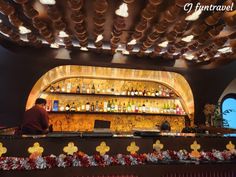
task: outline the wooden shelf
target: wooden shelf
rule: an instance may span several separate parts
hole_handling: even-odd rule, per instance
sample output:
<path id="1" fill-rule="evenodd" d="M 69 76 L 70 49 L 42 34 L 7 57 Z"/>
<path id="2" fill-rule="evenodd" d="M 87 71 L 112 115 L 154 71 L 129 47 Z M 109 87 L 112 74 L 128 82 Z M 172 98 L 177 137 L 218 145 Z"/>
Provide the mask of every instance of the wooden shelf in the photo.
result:
<path id="1" fill-rule="evenodd" d="M 178 97 L 173 97 L 157 96 L 145 96 L 133 95 L 135 96 L 127 95 L 123 95 L 107 94 L 94 94 L 82 93 L 66 92 L 43 92 L 49 94 L 65 95 L 73 95 L 88 96 L 101 96 L 105 97 L 103 96 L 110 97 L 117 97 L 132 98 L 141 98 L 145 99 L 143 98 L 150 99 L 181 99 Z"/>
<path id="2" fill-rule="evenodd" d="M 136 115 L 157 116 L 155 115 L 164 116 L 184 116 L 187 114 L 179 114 L 163 113 L 143 113 L 127 112 L 90 112 L 82 111 L 84 112 L 80 111 L 82 112 L 74 111 L 50 111 L 47 113 L 52 114 L 100 114 L 121 115 Z"/>

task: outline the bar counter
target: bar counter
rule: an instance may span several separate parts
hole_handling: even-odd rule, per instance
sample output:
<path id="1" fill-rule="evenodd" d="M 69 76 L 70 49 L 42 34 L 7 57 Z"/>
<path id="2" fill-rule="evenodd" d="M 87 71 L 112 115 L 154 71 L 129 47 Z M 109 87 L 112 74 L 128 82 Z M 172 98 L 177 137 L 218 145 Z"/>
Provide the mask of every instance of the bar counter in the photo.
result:
<path id="1" fill-rule="evenodd" d="M 132 147 L 137 154 L 146 154 L 153 153 L 155 146 L 161 147 L 159 150 L 169 152 L 179 152 L 184 149 L 188 152 L 194 151 L 193 144 L 200 145 L 194 150 L 206 152 L 211 152 L 215 149 L 221 152 L 226 151 L 229 144 L 236 144 L 236 136 L 231 134 L 225 135 L 174 133 L 138 132 L 131 134 L 122 134 L 83 132 L 55 132 L 47 135 L 31 136 L 20 136 L 4 135 L 0 136 L 0 141 L 7 150 L 7 152 L 3 154 L 1 158 L 8 157 L 14 157 L 27 158 L 30 156 L 29 149 L 35 146 L 35 142 L 41 147 L 43 147 L 42 157 L 53 155 L 58 156 L 61 154 L 65 154 L 65 148 L 71 143 L 78 148 L 78 151 L 91 156 L 99 154 L 98 147 L 105 143 L 105 146 L 110 148 L 105 153 L 109 156 L 117 156 L 117 154 L 130 155 Z M 217 175 L 223 177 L 236 177 L 235 160 L 235 153 L 233 160 L 217 161 L 203 161 L 199 160 L 186 162 L 173 159 L 162 160 L 156 164 L 148 163 L 131 165 L 133 164 L 99 166 L 79 167 L 70 167 L 62 168 L 56 167 L 49 169 L 48 168 L 41 170 L 10 170 L 8 171 L 0 170 L 1 177 L 16 176 L 40 176 L 51 177 L 58 176 L 62 177 L 87 176 L 104 176 L 115 175 L 120 176 L 124 175 L 134 177 L 134 176 L 153 177 L 177 176 L 177 174 L 182 177 L 189 176 L 210 176 L 217 177 Z"/>

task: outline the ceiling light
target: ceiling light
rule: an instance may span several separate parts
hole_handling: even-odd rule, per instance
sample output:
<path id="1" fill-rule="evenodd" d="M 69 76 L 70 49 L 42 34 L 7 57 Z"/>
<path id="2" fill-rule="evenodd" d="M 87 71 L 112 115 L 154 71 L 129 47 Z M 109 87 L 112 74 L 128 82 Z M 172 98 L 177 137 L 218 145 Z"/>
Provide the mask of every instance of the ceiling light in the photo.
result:
<path id="1" fill-rule="evenodd" d="M 20 35 L 20 39 L 25 42 L 29 42 L 28 37 L 27 39 L 26 35 Z"/>
<path id="2" fill-rule="evenodd" d="M 232 47 L 225 47 L 217 50 L 221 53 L 227 53 L 232 52 Z"/>
<path id="3" fill-rule="evenodd" d="M 128 15 L 128 5 L 126 3 L 122 3 L 119 7 L 120 8 L 115 11 L 116 15 L 123 17 L 128 17 L 129 13 Z"/>
<path id="4" fill-rule="evenodd" d="M 163 48 L 168 46 L 168 41 L 165 41 L 159 44 L 158 45 L 158 46 L 163 47 Z"/>
<path id="5" fill-rule="evenodd" d="M 192 60 L 195 56 L 193 54 L 189 54 L 185 53 L 184 55 L 187 60 Z"/>
<path id="6" fill-rule="evenodd" d="M 49 46 L 52 48 L 59 48 L 59 44 L 55 43 L 53 43 Z"/>
<path id="7" fill-rule="evenodd" d="M 88 48 L 86 47 L 81 47 L 80 50 L 84 51 L 88 51 Z"/>
<path id="8" fill-rule="evenodd" d="M 193 21 L 197 20 L 202 12 L 202 10 L 198 10 L 194 12 L 190 15 L 185 18 L 186 21 Z"/>
<path id="9" fill-rule="evenodd" d="M 194 37 L 193 35 L 188 35 L 190 36 L 187 36 L 181 39 L 182 41 L 187 42 L 191 42 Z"/>
<path id="10" fill-rule="evenodd" d="M 103 35 L 101 34 L 97 36 L 95 43 L 96 43 L 102 40 L 103 39 Z"/>
<path id="11" fill-rule="evenodd" d="M 49 5 L 55 5 L 56 4 L 56 0 L 40 0 L 41 5 L 42 4 Z"/>
<path id="12" fill-rule="evenodd" d="M 0 19 L 0 23 L 2 23 L 2 19 Z"/>
<path id="13" fill-rule="evenodd" d="M 137 43 L 136 39 L 132 39 L 128 44 L 129 45 L 135 45 Z"/>
<path id="14" fill-rule="evenodd" d="M 68 37 L 70 36 L 66 33 L 67 32 L 61 31 L 59 33 L 59 37 L 63 38 Z"/>
<path id="15" fill-rule="evenodd" d="M 220 57 L 220 53 L 219 52 L 213 56 L 216 57 L 214 58 Z"/>
<path id="16" fill-rule="evenodd" d="M 26 34 L 31 33 L 31 30 L 23 26 L 19 26 L 19 30 L 20 34 Z"/>
<path id="17" fill-rule="evenodd" d="M 143 53 L 147 53 L 148 54 L 153 52 L 149 49 L 150 50 L 147 50 Z"/>
<path id="18" fill-rule="evenodd" d="M 1 34 L 7 37 L 9 37 L 9 35 L 5 33 L 4 34 L 1 30 L 0 32 Z"/>
<path id="19" fill-rule="evenodd" d="M 130 54 L 129 51 L 125 50 L 124 51 L 123 49 L 122 54 L 129 55 Z"/>

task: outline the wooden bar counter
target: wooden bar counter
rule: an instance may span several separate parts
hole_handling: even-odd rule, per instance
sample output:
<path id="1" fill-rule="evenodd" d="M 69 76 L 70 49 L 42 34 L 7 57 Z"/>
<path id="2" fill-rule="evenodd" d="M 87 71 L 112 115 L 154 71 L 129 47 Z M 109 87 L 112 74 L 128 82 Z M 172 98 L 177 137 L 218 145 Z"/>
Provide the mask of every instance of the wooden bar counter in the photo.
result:
<path id="1" fill-rule="evenodd" d="M 36 149 L 43 148 L 42 153 L 42 157 L 52 157 L 52 153 L 55 157 L 59 157 L 64 154 L 70 157 L 68 149 L 78 148 L 74 152 L 79 152 L 94 157 L 108 156 L 119 157 L 119 155 L 128 156 L 133 153 L 133 158 L 145 156 L 154 152 L 155 149 L 161 152 L 170 154 L 170 159 L 159 159 L 159 162 L 151 163 L 150 159 L 143 164 L 136 164 L 128 163 L 133 161 L 124 161 L 128 164 L 96 165 L 65 167 L 67 168 L 56 167 L 30 170 L 23 169 L 19 170 L 11 170 L 7 171 L 0 169 L 1 177 L 24 176 L 39 176 L 52 177 L 57 176 L 64 177 L 87 176 L 125 176 L 156 177 L 179 176 L 183 177 L 188 176 L 212 176 L 233 177 L 236 175 L 235 162 L 235 150 L 233 145 L 236 144 L 236 137 L 232 136 L 196 134 L 164 133 L 136 132 L 135 134 L 141 136 L 135 136 L 131 134 L 92 133 L 92 132 L 79 133 L 75 132 L 65 133 L 62 132 L 58 133 L 55 132 L 51 134 L 38 136 L 1 136 L 0 141 L 2 146 L 0 149 L 6 148 L 7 152 L 2 151 L 1 161 L 4 157 L 17 157 L 27 159 L 32 153 L 32 149 Z M 191 153 L 196 150 L 202 154 L 209 152 L 214 153 L 214 148 L 219 154 L 231 150 L 234 158 L 230 160 L 202 160 L 201 157 L 197 160 L 177 160 L 171 154 L 184 151 Z M 104 155 L 100 153 L 104 151 Z M 4 164 L 1 162 L 0 165 Z"/>

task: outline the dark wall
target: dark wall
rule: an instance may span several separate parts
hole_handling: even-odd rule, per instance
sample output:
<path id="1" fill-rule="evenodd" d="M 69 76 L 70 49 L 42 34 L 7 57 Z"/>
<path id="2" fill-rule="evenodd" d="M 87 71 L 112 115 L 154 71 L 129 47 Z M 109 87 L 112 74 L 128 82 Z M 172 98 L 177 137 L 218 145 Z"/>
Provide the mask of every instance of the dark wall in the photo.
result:
<path id="1" fill-rule="evenodd" d="M 171 67 L 174 65 L 174 61 L 161 61 L 157 59 L 147 58 L 130 57 L 122 63 L 113 63 L 112 59 L 112 55 L 87 52 L 72 51 L 68 54 L 72 59 L 65 60 L 59 59 L 54 59 L 59 55 L 59 50 L 45 49 L 16 48 L 12 47 L 8 49 L 0 47 L 0 126 L 14 126 L 20 124 L 24 110 L 28 95 L 33 86 L 40 77 L 49 70 L 57 66 L 69 64 L 74 65 L 89 65 L 111 67 L 133 68 L 142 69 L 173 71 L 182 74 L 190 84 L 193 92 L 195 105 L 195 123 L 203 123 L 204 121 L 203 108 L 206 103 L 217 103 L 220 96 L 229 83 L 236 77 L 236 62 L 227 65 L 216 69 L 199 69 L 195 68 L 189 69 L 177 68 Z M 66 53 L 63 49 L 62 53 Z"/>

